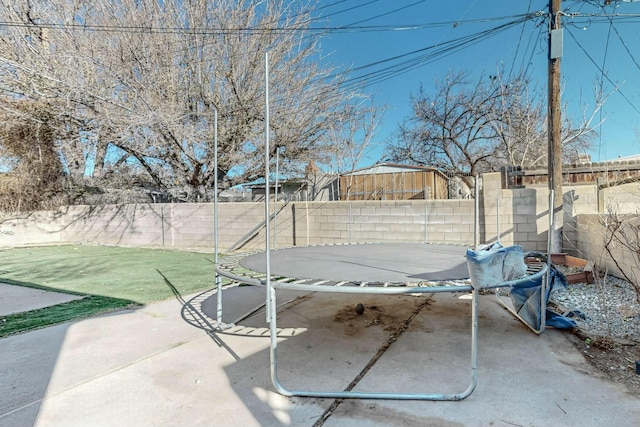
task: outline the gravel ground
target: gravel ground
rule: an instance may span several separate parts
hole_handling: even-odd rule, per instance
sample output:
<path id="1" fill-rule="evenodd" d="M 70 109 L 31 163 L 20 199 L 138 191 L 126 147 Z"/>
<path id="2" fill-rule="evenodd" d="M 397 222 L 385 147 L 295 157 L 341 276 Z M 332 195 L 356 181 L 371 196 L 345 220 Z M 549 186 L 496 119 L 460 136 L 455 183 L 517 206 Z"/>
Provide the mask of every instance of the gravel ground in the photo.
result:
<path id="1" fill-rule="evenodd" d="M 595 283 L 570 284 L 566 289 L 557 290 L 551 295 L 549 307 L 553 308 L 557 304 L 556 311 L 573 316 L 577 323 L 577 327 L 570 339 L 587 360 L 602 372 L 610 381 L 624 385 L 630 393 L 640 397 L 640 376 L 637 372 L 637 364 L 640 360 L 640 304 L 637 300 L 637 295 L 632 285 L 625 281 L 612 276 L 607 276 Z"/>
<path id="2" fill-rule="evenodd" d="M 565 289 L 558 290 L 551 295 L 551 301 L 558 303 L 571 314 L 572 310 L 575 314 L 574 319 L 578 323 L 578 327 L 586 331 L 599 335 L 603 335 L 620 339 L 636 340 L 640 339 L 640 303 L 638 303 L 635 290 L 628 282 L 612 276 L 608 276 L 603 279 L 591 284 L 571 284 Z"/>

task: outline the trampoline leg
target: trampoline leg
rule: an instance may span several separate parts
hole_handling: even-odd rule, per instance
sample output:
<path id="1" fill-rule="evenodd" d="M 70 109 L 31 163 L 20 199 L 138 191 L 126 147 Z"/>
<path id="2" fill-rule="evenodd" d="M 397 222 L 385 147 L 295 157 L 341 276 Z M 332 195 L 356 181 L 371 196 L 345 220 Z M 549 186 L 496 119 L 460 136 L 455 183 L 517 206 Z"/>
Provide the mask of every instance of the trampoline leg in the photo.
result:
<path id="1" fill-rule="evenodd" d="M 472 292 L 471 335 L 471 383 L 468 389 L 463 393 L 464 397 L 470 395 L 476 388 L 478 380 L 478 343 L 479 339 L 478 334 L 479 327 L 478 323 L 478 301 L 479 291 L 475 287 Z"/>
<path id="2" fill-rule="evenodd" d="M 275 289 L 271 288 L 269 301 L 270 306 L 270 370 L 272 383 L 277 392 L 288 397 L 295 396 L 321 398 L 354 399 L 374 399 L 407 400 L 454 401 L 459 401 L 465 399 L 475 390 L 478 380 L 478 289 L 472 289 L 471 326 L 471 382 L 463 392 L 449 394 L 433 393 L 399 393 L 377 392 L 337 391 L 319 391 L 291 390 L 286 388 L 279 382 L 277 374 L 277 335 L 275 293 Z"/>
<path id="3" fill-rule="evenodd" d="M 216 272 L 215 278 L 217 289 L 217 312 L 216 319 L 219 326 L 223 325 L 222 316 L 223 309 L 222 296 L 222 283 L 220 275 Z"/>
<path id="4" fill-rule="evenodd" d="M 270 329 L 270 372 L 272 384 L 278 393 L 289 397 L 294 395 L 294 394 L 281 385 L 278 379 L 277 372 L 277 343 L 276 296 L 275 288 L 269 287 L 267 298 L 267 310 L 269 318 L 268 320 Z"/>

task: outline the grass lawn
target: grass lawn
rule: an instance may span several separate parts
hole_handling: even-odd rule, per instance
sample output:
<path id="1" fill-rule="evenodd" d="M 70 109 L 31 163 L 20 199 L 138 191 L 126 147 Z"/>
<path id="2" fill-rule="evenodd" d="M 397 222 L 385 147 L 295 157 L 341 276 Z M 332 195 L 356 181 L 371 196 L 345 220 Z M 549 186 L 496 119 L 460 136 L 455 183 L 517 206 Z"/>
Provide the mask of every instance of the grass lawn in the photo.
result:
<path id="1" fill-rule="evenodd" d="M 213 254 L 164 250 L 81 245 L 77 246 L 57 246 L 5 249 L 0 250 L 0 282 L 89 296 L 80 300 L 28 312 L 0 317 L 0 337 L 74 319 L 111 311 L 138 304 L 145 304 L 174 297 L 178 294 L 185 295 L 212 288 L 215 282 Z"/>

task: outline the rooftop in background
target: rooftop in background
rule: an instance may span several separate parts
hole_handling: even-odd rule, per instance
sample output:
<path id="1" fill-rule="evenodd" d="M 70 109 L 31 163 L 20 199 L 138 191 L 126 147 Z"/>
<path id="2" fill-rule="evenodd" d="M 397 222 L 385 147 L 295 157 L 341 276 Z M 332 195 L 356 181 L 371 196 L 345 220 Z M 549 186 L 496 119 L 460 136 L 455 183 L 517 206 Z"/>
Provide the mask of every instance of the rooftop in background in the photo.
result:
<path id="1" fill-rule="evenodd" d="M 377 163 L 372 166 L 360 168 L 355 170 L 351 172 L 346 172 L 340 175 L 357 175 L 374 174 L 395 173 L 411 171 L 437 171 L 443 173 L 436 168 L 430 167 L 413 165 L 409 165 L 390 163 Z"/>

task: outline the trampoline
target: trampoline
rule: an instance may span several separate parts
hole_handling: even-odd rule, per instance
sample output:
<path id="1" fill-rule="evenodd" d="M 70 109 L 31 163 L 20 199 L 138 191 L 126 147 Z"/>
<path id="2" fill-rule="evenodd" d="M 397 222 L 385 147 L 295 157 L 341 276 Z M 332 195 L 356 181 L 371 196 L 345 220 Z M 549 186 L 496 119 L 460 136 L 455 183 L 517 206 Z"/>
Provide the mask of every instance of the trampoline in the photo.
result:
<path id="1" fill-rule="evenodd" d="M 270 211 L 270 176 L 269 73 L 268 53 L 265 57 L 265 94 L 264 189 L 264 252 L 250 255 L 238 265 L 228 262 L 239 257 L 227 257 L 221 262 L 218 256 L 218 179 L 214 180 L 214 241 L 217 294 L 217 324 L 222 329 L 226 328 L 222 321 L 222 290 L 221 275 L 245 284 L 264 286 L 267 321 L 269 323 L 271 380 L 276 390 L 283 395 L 322 398 L 339 398 L 425 400 L 462 400 L 472 393 L 477 383 L 478 323 L 478 295 L 481 288 L 508 287 L 518 283 L 540 281 L 542 288 L 541 296 L 546 294 L 548 261 L 542 262 L 540 270 L 512 281 L 499 264 L 514 255 L 518 265 L 526 269 L 522 249 L 510 251 L 499 248 L 488 256 L 482 252 L 466 251 L 461 247 L 428 244 L 403 246 L 401 250 L 392 244 L 380 244 L 311 246 L 279 250 L 271 250 L 271 221 L 278 214 Z M 410 393 L 298 390 L 285 388 L 278 379 L 278 342 L 276 291 L 281 289 L 315 292 L 340 292 L 358 294 L 409 295 L 426 295 L 442 292 L 466 292 L 471 294 L 471 378 L 468 386 L 458 393 Z M 214 110 L 214 176 L 218 177 L 217 111 Z M 477 197 L 474 204 L 474 248 L 478 249 L 479 223 L 478 218 L 479 206 Z M 539 307 L 542 315 L 539 334 L 545 329 L 546 300 L 539 298 Z M 476 176 L 476 194 L 480 194 Z M 470 274 L 464 272 L 465 261 Z M 472 275 L 472 280 L 463 280 Z M 551 190 L 550 201 L 554 197 Z M 552 219 L 550 214 L 550 231 Z"/>
<path id="2" fill-rule="evenodd" d="M 278 392 L 286 396 L 297 396 L 321 398 L 341 398 L 456 401 L 467 397 L 476 389 L 477 381 L 478 325 L 478 297 L 480 289 L 508 287 L 516 284 L 542 282 L 549 264 L 536 254 L 524 253 L 520 247 L 493 246 L 490 252 L 476 251 L 458 245 L 400 243 L 382 244 L 370 243 L 297 247 L 267 251 L 230 257 L 215 269 L 219 274 L 237 281 L 266 288 L 266 312 L 271 341 L 270 350 L 272 383 Z M 298 390 L 286 388 L 278 380 L 276 294 L 279 289 L 313 292 L 427 296 L 434 293 L 451 292 L 471 294 L 471 355 L 469 384 L 465 389 L 454 393 L 395 393 L 377 392 Z M 529 271 L 524 259 L 537 256 L 537 271 Z M 514 265 L 518 271 L 518 278 L 511 280 Z M 542 332 L 544 320 L 540 330 L 533 332 Z"/>
<path id="3" fill-rule="evenodd" d="M 296 247 L 274 250 L 270 252 L 271 276 L 288 277 L 299 279 L 324 280 L 331 284 L 366 283 L 372 285 L 414 284 L 467 279 L 469 276 L 466 263 L 466 247 L 460 245 L 396 243 L 372 244 L 354 244 Z M 255 272 L 266 273 L 265 253 L 261 252 L 241 258 L 240 265 L 244 268 Z"/>

